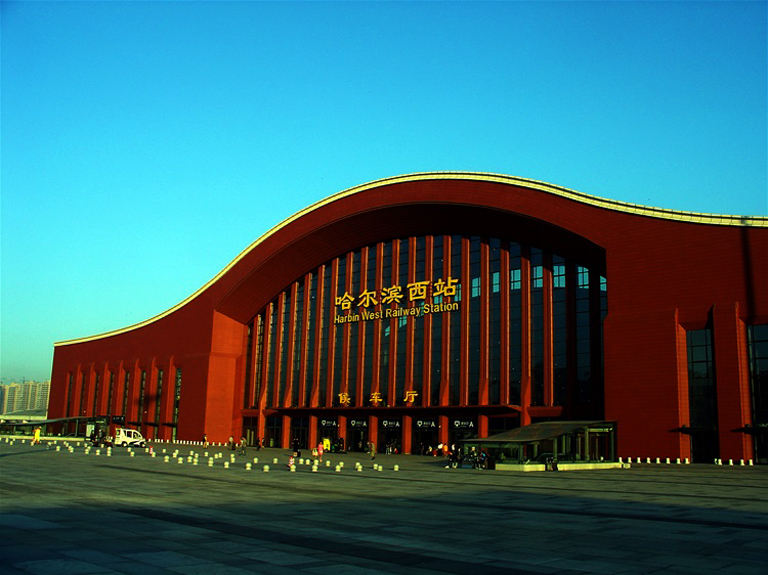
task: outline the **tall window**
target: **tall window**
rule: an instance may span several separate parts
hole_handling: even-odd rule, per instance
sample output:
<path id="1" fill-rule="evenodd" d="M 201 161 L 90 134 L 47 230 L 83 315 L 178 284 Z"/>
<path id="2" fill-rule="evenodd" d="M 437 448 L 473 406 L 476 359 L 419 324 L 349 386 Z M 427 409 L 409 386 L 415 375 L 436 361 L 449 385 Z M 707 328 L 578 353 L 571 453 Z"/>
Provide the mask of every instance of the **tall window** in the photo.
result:
<path id="1" fill-rule="evenodd" d="M 100 388 L 100 382 L 99 373 L 95 373 L 94 389 L 94 393 L 92 411 L 91 413 L 94 417 L 99 415 L 98 411 Z"/>
<path id="2" fill-rule="evenodd" d="M 300 282 L 297 288 L 296 303 L 296 309 L 294 319 L 293 359 L 292 364 L 292 386 L 291 390 L 292 394 L 290 405 L 295 406 L 300 406 L 299 394 L 300 392 L 300 374 L 302 350 L 302 337 L 304 333 L 304 283 Z"/>
<path id="3" fill-rule="evenodd" d="M 576 354 L 577 369 L 576 373 L 577 381 L 577 403 L 588 403 L 591 396 L 592 364 L 591 358 L 592 352 L 591 346 L 590 295 L 589 291 L 590 285 L 590 271 L 585 267 L 577 266 L 576 275 Z"/>
<path id="4" fill-rule="evenodd" d="M 67 397 L 67 408 L 66 412 L 68 416 L 72 416 L 72 410 L 73 404 L 72 406 L 74 383 L 74 376 L 70 373 L 68 378 Z"/>
<path id="5" fill-rule="evenodd" d="M 309 308 L 307 311 L 308 315 L 308 327 L 305 360 L 306 365 L 305 378 L 304 396 L 302 405 L 306 407 L 310 405 L 312 394 L 312 386 L 314 381 L 315 365 L 316 334 L 317 318 L 320 307 L 317 300 L 318 278 L 318 273 L 312 273 L 310 281 Z"/>
<path id="6" fill-rule="evenodd" d="M 519 405 L 521 400 L 522 354 L 522 294 L 521 271 L 521 245 L 516 242 L 510 242 L 509 247 L 510 284 L 509 305 L 509 352 L 510 356 L 509 375 L 509 402 L 514 405 Z"/>
<path id="7" fill-rule="evenodd" d="M 128 411 L 130 406 L 129 399 L 130 375 L 130 371 L 126 370 L 124 375 L 123 398 L 123 405 L 122 414 L 126 421 L 127 422 L 129 415 Z"/>
<path id="8" fill-rule="evenodd" d="M 691 446 L 692 458 L 694 462 L 710 462 L 719 456 L 718 420 L 714 356 L 712 333 L 710 328 L 687 331 L 689 410 L 689 426 L 691 430 Z"/>
<path id="9" fill-rule="evenodd" d="M 159 424 L 161 419 L 161 404 L 163 388 L 163 376 L 164 374 L 162 369 L 157 369 L 157 389 L 156 393 L 155 414 L 154 421 Z"/>
<path id="10" fill-rule="evenodd" d="M 87 393 L 87 383 L 86 374 L 82 372 L 81 377 L 81 391 L 78 416 L 82 416 L 85 415 L 85 401 Z"/>
<path id="11" fill-rule="evenodd" d="M 545 368 L 544 363 L 545 359 L 544 354 L 544 287 L 543 283 L 544 271 L 542 250 L 535 248 L 531 248 L 530 253 L 531 279 L 531 303 L 530 316 L 531 330 L 530 334 L 531 344 L 531 363 L 532 405 L 544 405 L 544 378 Z"/>
<path id="12" fill-rule="evenodd" d="M 565 401 L 568 372 L 567 357 L 567 305 L 566 282 L 566 268 L 564 258 L 555 255 L 553 259 L 552 280 L 553 284 L 552 295 L 552 319 L 553 331 L 552 335 L 553 343 L 552 358 L 553 364 L 553 405 L 563 405 Z"/>
<path id="13" fill-rule="evenodd" d="M 145 404 L 146 380 L 146 369 L 141 371 L 140 385 L 138 407 L 138 415 L 137 420 L 140 425 L 144 422 L 143 416 L 146 408 Z"/>
<path id="14" fill-rule="evenodd" d="M 182 367 L 176 367 L 175 376 L 174 394 L 173 398 L 172 434 L 172 438 L 175 439 L 177 431 L 179 412 L 179 407 L 181 394 L 182 378 Z"/>
<path id="15" fill-rule="evenodd" d="M 492 237 L 489 241 L 489 271 L 490 279 L 489 312 L 489 340 L 488 344 L 489 366 L 488 377 L 489 395 L 488 400 L 489 404 L 496 405 L 501 404 L 501 252 L 501 240 Z"/>
<path id="16" fill-rule="evenodd" d="M 768 426 L 768 324 L 749 326 L 748 332 L 750 373 L 750 384 L 752 411 L 752 426 L 764 428 Z M 768 441 L 765 434 L 754 434 L 755 458 L 760 463 L 768 463 Z"/>
<path id="17" fill-rule="evenodd" d="M 108 396 L 107 401 L 107 406 L 106 413 L 107 417 L 111 417 L 113 412 L 112 409 L 112 405 L 114 389 L 114 373 L 111 369 L 109 372 Z"/>
<path id="18" fill-rule="evenodd" d="M 481 242 L 479 236 L 471 236 L 469 246 L 469 274 L 471 286 L 469 305 L 470 309 L 469 328 L 469 354 L 468 377 L 468 399 L 469 405 L 478 405 L 479 399 L 479 383 L 482 376 L 481 365 L 481 339 L 480 335 L 481 321 L 482 289 L 481 260 Z"/>

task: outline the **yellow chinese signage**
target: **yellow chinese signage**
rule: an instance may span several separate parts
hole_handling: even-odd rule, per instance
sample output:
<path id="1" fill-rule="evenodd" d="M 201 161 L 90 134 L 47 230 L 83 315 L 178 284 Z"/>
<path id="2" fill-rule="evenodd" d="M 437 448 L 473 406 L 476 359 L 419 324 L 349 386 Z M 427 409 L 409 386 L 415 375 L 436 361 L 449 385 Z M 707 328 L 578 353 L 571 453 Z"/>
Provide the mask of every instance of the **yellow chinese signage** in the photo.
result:
<path id="1" fill-rule="evenodd" d="M 449 276 L 444 279 L 439 279 L 434 282 L 428 281 L 413 282 L 406 285 L 404 291 L 402 286 L 398 285 L 382 288 L 380 292 L 366 290 L 355 298 L 347 292 L 335 298 L 335 305 L 348 313 L 335 315 L 334 323 L 339 324 L 411 316 L 419 317 L 432 313 L 439 313 L 458 310 L 459 306 L 458 302 L 442 302 L 443 298 L 456 296 L 459 281 Z M 368 309 L 380 305 L 406 305 L 411 302 L 425 302 L 415 307 L 389 307 L 379 310 Z M 426 303 L 431 288 L 433 303 Z M 353 304 L 359 309 L 357 313 L 351 312 Z"/>

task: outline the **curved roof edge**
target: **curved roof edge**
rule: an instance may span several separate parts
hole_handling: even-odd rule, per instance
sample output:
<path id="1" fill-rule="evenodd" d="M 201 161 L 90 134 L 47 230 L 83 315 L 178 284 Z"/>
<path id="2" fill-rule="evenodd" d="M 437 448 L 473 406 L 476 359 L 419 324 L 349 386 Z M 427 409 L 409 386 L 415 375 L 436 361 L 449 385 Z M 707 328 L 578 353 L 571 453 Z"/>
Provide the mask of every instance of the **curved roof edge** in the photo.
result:
<path id="1" fill-rule="evenodd" d="M 768 217 L 708 214 L 651 207 L 598 197 L 541 181 L 493 173 L 453 171 L 440 171 L 436 172 L 421 172 L 379 179 L 343 190 L 316 202 L 296 213 L 269 229 L 243 250 L 226 266 L 216 275 L 184 300 L 167 310 L 144 321 L 114 330 L 86 337 L 55 342 L 54 347 L 83 343 L 118 335 L 144 327 L 169 315 L 186 305 L 215 283 L 251 251 L 271 235 L 307 213 L 348 196 L 381 186 L 423 180 L 461 180 L 480 181 L 522 186 L 569 199 L 600 208 L 641 216 L 658 218 L 690 223 L 733 226 L 768 227 Z"/>

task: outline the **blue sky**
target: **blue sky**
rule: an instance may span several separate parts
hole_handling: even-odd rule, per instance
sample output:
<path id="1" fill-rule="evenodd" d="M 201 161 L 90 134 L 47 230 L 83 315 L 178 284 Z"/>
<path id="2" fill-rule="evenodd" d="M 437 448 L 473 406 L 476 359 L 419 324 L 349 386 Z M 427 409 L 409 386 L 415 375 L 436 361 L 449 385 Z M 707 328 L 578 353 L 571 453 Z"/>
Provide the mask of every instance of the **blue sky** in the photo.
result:
<path id="1" fill-rule="evenodd" d="M 264 231 L 315 201 L 352 186 L 388 176 L 432 170 L 486 171 L 536 179 L 603 197 L 654 206 L 699 212 L 768 215 L 766 2 L 3 2 L 2 6 L 1 179 L 2 234 L 0 376 L 6 380 L 49 378 L 54 342 L 103 332 L 144 320 L 177 304 L 209 280 Z"/>

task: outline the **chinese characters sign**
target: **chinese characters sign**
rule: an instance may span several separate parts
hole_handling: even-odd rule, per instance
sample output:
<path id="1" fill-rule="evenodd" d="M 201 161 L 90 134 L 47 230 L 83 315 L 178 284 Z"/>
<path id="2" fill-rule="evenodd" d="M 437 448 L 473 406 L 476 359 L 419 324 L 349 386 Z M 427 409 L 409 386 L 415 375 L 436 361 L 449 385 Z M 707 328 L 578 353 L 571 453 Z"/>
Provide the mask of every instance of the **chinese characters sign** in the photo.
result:
<path id="1" fill-rule="evenodd" d="M 334 323 L 339 324 L 411 316 L 419 317 L 427 314 L 458 310 L 459 306 L 458 302 L 443 302 L 443 297 L 456 297 L 459 281 L 449 276 L 444 279 L 439 279 L 434 282 L 428 281 L 422 281 L 409 283 L 405 287 L 398 285 L 383 288 L 379 291 L 364 291 L 356 297 L 347 292 L 335 298 L 335 305 L 348 314 L 335 314 Z M 389 307 L 379 310 L 371 310 L 380 304 L 386 306 L 394 305 L 398 307 Z M 413 302 L 425 302 L 417 307 L 404 307 Z M 431 288 L 432 303 L 426 303 Z M 351 311 L 353 307 L 357 308 L 357 313 Z"/>

